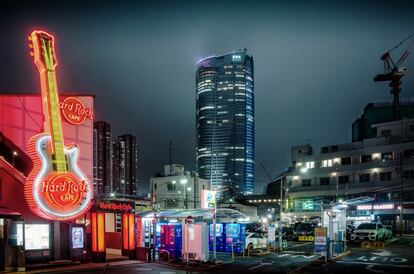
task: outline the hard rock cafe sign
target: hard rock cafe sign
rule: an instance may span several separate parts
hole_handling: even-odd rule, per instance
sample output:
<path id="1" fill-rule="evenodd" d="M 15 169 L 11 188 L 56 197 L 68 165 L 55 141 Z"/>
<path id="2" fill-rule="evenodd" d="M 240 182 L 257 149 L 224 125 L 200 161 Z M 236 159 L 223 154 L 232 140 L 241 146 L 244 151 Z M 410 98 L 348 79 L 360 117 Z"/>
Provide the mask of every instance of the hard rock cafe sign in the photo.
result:
<path id="1" fill-rule="evenodd" d="M 83 123 L 87 118 L 93 120 L 93 114 L 94 114 L 91 108 L 86 108 L 82 102 L 76 98 L 74 97 L 68 97 L 59 103 L 59 105 L 62 114 L 68 122 L 75 125 L 79 125 Z"/>
<path id="2" fill-rule="evenodd" d="M 89 210 L 93 196 L 92 186 L 77 164 L 80 152 L 77 144 L 64 144 L 60 111 L 69 123 L 78 125 L 84 122 L 86 118 L 93 118 L 93 111 L 85 107 L 82 102 L 73 97 L 69 97 L 60 103 L 55 99 L 59 97 L 55 70 L 57 66 L 53 36 L 43 31 L 34 31 L 29 37 L 31 52 L 39 73 L 45 123 L 44 131 L 30 138 L 27 151 L 33 163 L 33 167 L 26 181 L 24 192 L 27 203 L 31 211 L 43 218 L 63 221 L 76 219 L 83 216 Z"/>

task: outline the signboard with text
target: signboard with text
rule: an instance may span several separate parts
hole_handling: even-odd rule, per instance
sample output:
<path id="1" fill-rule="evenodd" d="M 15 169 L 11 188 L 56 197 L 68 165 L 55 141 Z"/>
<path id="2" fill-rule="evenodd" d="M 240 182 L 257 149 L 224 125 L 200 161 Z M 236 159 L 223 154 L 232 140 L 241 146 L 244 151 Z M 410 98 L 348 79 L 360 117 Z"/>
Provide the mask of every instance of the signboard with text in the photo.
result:
<path id="1" fill-rule="evenodd" d="M 208 190 L 201 190 L 201 208 L 204 209 L 208 209 L 215 208 L 216 206 L 216 191 Z"/>
<path id="2" fill-rule="evenodd" d="M 134 212 L 135 206 L 133 202 L 124 201 L 110 200 L 96 200 L 95 205 L 96 203 L 96 210 L 99 211 L 107 212 L 122 213 L 130 213 Z"/>
<path id="3" fill-rule="evenodd" d="M 327 234 L 327 228 L 325 227 L 321 227 L 319 228 L 315 228 L 314 248 L 314 252 L 322 255 L 326 255 L 327 247 L 328 247 Z"/>

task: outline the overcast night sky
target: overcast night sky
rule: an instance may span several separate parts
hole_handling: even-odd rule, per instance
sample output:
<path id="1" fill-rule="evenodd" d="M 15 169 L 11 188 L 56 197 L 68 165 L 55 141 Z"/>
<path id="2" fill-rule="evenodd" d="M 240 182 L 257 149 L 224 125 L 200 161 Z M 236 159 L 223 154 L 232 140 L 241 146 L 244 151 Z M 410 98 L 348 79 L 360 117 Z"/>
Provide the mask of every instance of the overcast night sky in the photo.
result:
<path id="1" fill-rule="evenodd" d="M 310 142 L 317 151 L 320 146 L 351 142 L 351 123 L 359 116 L 367 103 L 392 100 L 387 83 L 373 83 L 374 75 L 383 71 L 380 55 L 414 32 L 414 3 L 393 1 L 233 1 L 167 1 L 130 2 L 118 1 L 97 1 L 69 2 L 63 5 L 61 1 L 45 2 L 2 1 L 0 5 L 0 51 L 2 62 L 0 69 L 0 92 L 38 93 L 38 75 L 28 53 L 27 37 L 34 28 L 45 29 L 55 34 L 59 64 L 57 75 L 60 91 L 95 94 L 95 119 L 110 121 L 114 136 L 132 132 L 137 138 L 139 158 L 138 175 L 140 192 L 146 192 L 150 176 L 160 171 L 169 160 L 169 140 L 174 142 L 173 162 L 184 164 L 189 169 L 195 170 L 195 72 L 197 61 L 206 56 L 222 54 L 245 47 L 254 58 L 255 66 L 256 192 L 261 192 L 268 180 L 260 165 L 264 165 L 273 177 L 290 165 L 290 146 Z M 409 71 L 403 79 L 401 99 L 414 99 L 414 54 L 409 56 L 405 64 Z M 391 54 L 396 58 L 403 52 L 402 47 Z"/>

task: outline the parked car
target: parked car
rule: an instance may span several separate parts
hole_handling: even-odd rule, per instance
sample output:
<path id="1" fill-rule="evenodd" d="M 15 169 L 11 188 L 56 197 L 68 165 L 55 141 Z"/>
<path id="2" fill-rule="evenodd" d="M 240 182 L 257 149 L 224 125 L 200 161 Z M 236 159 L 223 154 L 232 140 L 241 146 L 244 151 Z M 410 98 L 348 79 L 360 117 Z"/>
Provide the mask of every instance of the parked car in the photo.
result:
<path id="1" fill-rule="evenodd" d="M 369 240 L 374 241 L 379 240 L 383 241 L 387 239 L 391 239 L 392 237 L 392 232 L 385 227 L 385 226 L 380 223 L 363 223 L 359 225 L 355 231 L 355 233 L 351 238 L 351 240 Z"/>
<path id="2" fill-rule="evenodd" d="M 346 225 L 346 239 L 348 240 L 355 239 L 355 233 L 356 227 L 352 225 Z"/>
<path id="3" fill-rule="evenodd" d="M 261 248 L 266 248 L 268 244 L 268 239 L 262 235 L 257 233 L 255 233 L 247 232 L 246 235 L 245 246 L 247 250 L 251 250 Z"/>
<path id="4" fill-rule="evenodd" d="M 299 239 L 300 236 L 314 236 L 314 232 L 316 225 L 315 223 L 300 223 L 294 230 L 295 236 L 294 234 L 294 238 L 295 240 Z"/>
<path id="5" fill-rule="evenodd" d="M 295 236 L 293 227 L 282 227 L 282 236 L 283 240 L 293 240 L 294 236 Z"/>

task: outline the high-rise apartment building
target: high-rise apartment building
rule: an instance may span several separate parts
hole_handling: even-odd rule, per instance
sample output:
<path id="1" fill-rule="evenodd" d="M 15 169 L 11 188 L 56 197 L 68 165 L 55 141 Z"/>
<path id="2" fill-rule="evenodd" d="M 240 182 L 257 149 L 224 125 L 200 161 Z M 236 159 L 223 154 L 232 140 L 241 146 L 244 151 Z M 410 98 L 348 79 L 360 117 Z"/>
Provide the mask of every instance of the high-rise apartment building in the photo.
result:
<path id="1" fill-rule="evenodd" d="M 119 136 L 116 140 L 113 141 L 113 152 L 112 157 L 114 174 L 113 191 L 117 196 L 137 196 L 137 179 L 136 175 L 137 169 L 137 154 L 136 139 L 134 135 L 128 134 Z"/>
<path id="2" fill-rule="evenodd" d="M 201 178 L 210 180 L 213 189 L 221 189 L 231 196 L 243 194 L 252 194 L 254 189 L 254 72 L 253 57 L 248 55 L 246 49 L 222 55 L 205 58 L 198 63 L 196 74 L 196 155 L 197 171 Z"/>
<path id="3" fill-rule="evenodd" d="M 109 123 L 104 121 L 94 121 L 93 140 L 94 144 L 93 161 L 93 177 L 94 195 L 98 197 L 100 196 L 103 197 L 111 191 L 112 187 L 112 163 L 111 158 L 112 150 L 111 127 Z"/>

